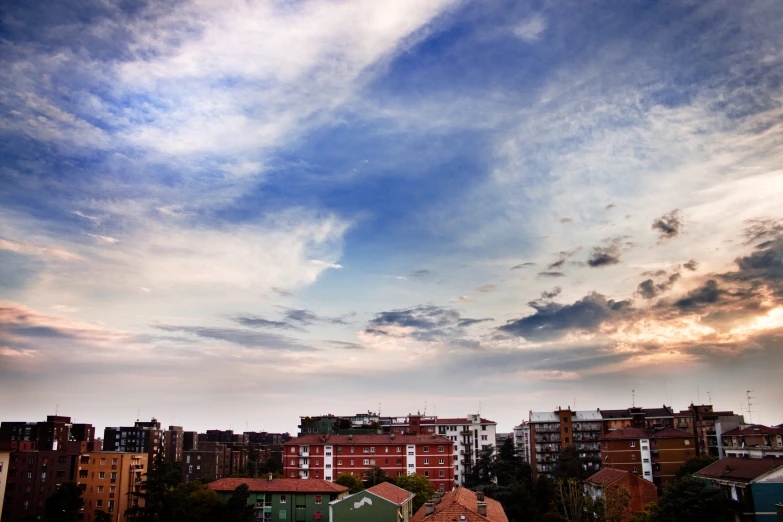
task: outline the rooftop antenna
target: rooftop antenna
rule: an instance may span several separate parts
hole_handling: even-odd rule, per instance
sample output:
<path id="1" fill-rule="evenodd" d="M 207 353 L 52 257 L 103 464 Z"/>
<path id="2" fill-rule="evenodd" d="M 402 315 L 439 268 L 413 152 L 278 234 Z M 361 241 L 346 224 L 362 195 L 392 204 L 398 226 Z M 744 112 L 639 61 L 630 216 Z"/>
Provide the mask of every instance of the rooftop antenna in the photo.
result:
<path id="1" fill-rule="evenodd" d="M 709 404 L 712 405 L 712 403 L 711 392 L 709 391 L 707 392 L 708 396 Z"/>
<path id="2" fill-rule="evenodd" d="M 635 389 L 633 389 L 632 392 L 632 407 L 636 408 L 635 407 Z"/>
<path id="3" fill-rule="evenodd" d="M 700 394 L 699 390 L 699 386 L 697 384 L 697 399 L 699 404 L 701 404 Z"/>
<path id="4" fill-rule="evenodd" d="M 57 402 L 56 407 L 56 416 L 58 416 L 59 410 L 59 405 Z"/>
<path id="5" fill-rule="evenodd" d="M 425 401 L 424 406 L 424 415 L 426 416 L 427 405 L 427 401 Z"/>
<path id="6" fill-rule="evenodd" d="M 753 397 L 749 394 L 753 391 L 751 390 L 747 390 L 746 393 L 747 399 L 748 413 L 751 426 L 753 424 L 752 413 L 752 404 L 751 399 L 755 399 L 755 397 Z"/>
<path id="7" fill-rule="evenodd" d="M 137 409 L 137 423 L 140 419 L 140 409 Z"/>
<path id="8" fill-rule="evenodd" d="M 382 403 L 380 401 L 378 404 L 378 415 L 380 418 L 381 414 L 381 407 Z"/>
<path id="9" fill-rule="evenodd" d="M 478 413 L 480 417 L 481 414 L 481 410 L 482 404 L 480 400 L 479 402 L 479 406 Z"/>
<path id="10" fill-rule="evenodd" d="M 576 398 L 573 399 L 574 410 L 576 411 Z"/>

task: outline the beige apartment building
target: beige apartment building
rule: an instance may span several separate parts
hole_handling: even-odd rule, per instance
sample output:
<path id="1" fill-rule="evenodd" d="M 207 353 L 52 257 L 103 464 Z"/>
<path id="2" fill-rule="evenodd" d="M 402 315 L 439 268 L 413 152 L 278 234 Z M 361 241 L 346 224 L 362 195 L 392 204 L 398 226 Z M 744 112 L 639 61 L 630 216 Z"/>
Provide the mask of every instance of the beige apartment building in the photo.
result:
<path id="1" fill-rule="evenodd" d="M 78 468 L 75 479 L 84 491 L 83 497 L 84 501 L 83 520 L 87 522 L 94 521 L 97 512 L 102 511 L 109 514 L 113 522 L 122 522 L 126 520 L 125 511 L 138 501 L 128 494 L 138 490 L 148 470 L 148 455 L 144 453 L 110 452 L 101 451 L 82 454 L 79 458 Z"/>

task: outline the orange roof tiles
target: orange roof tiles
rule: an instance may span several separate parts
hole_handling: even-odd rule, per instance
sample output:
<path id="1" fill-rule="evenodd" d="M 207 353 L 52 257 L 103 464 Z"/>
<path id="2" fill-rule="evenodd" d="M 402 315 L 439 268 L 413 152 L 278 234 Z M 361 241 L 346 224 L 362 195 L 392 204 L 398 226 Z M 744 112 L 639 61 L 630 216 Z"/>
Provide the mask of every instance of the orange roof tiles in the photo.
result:
<path id="1" fill-rule="evenodd" d="M 370 492 L 395 504 L 400 505 L 402 504 L 407 500 L 415 496 L 415 494 L 387 482 L 383 482 L 367 489 L 366 491 Z"/>
<path id="2" fill-rule="evenodd" d="M 225 478 L 209 483 L 208 486 L 215 491 L 233 491 L 242 484 L 247 484 L 251 492 L 310 493 L 339 493 L 349 490 L 345 487 L 328 481 L 313 479 L 304 480 L 300 479 L 274 479 L 270 480 L 266 478 Z"/>
<path id="3" fill-rule="evenodd" d="M 439 503 L 435 505 L 435 511 L 427 517 L 425 505 L 412 517 L 411 522 L 425 521 L 430 522 L 452 522 L 456 520 L 461 520 L 459 516 L 464 515 L 466 522 L 509 522 L 500 503 L 495 500 L 485 496 L 484 501 L 487 506 L 487 516 L 478 514 L 478 499 L 475 492 L 462 487 L 456 487 L 453 492 L 446 493 Z"/>
<path id="4" fill-rule="evenodd" d="M 587 478 L 586 481 L 593 484 L 602 485 L 606 486 L 625 476 L 629 472 L 612 468 L 604 468 Z"/>
<path id="5" fill-rule="evenodd" d="M 419 443 L 446 444 L 454 444 L 451 440 L 438 435 L 417 435 L 395 434 L 393 438 L 388 434 L 358 434 L 356 435 L 306 435 L 291 440 L 285 443 L 286 446 L 297 445 L 324 444 L 340 445 L 359 444 L 402 444 Z"/>

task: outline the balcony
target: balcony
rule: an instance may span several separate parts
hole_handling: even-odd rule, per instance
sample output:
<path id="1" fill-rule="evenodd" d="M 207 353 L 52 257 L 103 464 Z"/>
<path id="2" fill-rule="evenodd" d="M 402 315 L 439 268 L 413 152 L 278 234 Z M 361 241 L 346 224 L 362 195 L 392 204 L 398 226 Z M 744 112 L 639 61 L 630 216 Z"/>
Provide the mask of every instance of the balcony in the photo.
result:
<path id="1" fill-rule="evenodd" d="M 301 457 L 309 457 L 309 451 L 301 451 L 297 454 Z"/>
<path id="2" fill-rule="evenodd" d="M 300 463 L 298 467 L 298 469 L 303 470 L 308 470 L 309 468 L 309 464 Z"/>

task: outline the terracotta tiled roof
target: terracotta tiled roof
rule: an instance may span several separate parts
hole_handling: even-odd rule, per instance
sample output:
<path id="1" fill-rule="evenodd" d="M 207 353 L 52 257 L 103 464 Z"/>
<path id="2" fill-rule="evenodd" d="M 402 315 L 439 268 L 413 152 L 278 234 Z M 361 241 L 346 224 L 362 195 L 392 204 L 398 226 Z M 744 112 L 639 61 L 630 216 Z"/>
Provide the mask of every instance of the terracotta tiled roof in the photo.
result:
<path id="1" fill-rule="evenodd" d="M 450 424 L 472 424 L 471 420 L 467 418 L 437 418 L 437 424 L 441 425 Z M 495 422 L 487 419 L 481 418 L 480 421 L 483 424 L 496 424 Z"/>
<path id="2" fill-rule="evenodd" d="M 629 472 L 608 467 L 600 470 L 586 479 L 587 482 L 599 485 L 608 485 L 628 474 Z"/>
<path id="3" fill-rule="evenodd" d="M 661 429 L 654 429 L 628 428 L 618 429 L 611 431 L 602 437 L 601 440 L 647 439 L 687 438 L 695 438 L 694 434 L 678 429 L 669 427 Z"/>
<path id="4" fill-rule="evenodd" d="M 342 445 L 357 444 L 393 444 L 398 443 L 405 444 L 420 443 L 443 444 L 454 444 L 451 440 L 438 435 L 418 435 L 396 434 L 392 438 L 390 434 L 358 434 L 356 435 L 305 435 L 291 440 L 285 443 L 286 446 L 297 445 L 322 444 Z"/>
<path id="5" fill-rule="evenodd" d="M 762 425 L 749 425 L 747 426 L 735 428 L 727 432 L 723 433 L 723 436 L 752 435 L 756 435 L 760 434 L 764 435 L 779 434 L 783 434 L 783 429 L 780 427 L 769 427 Z"/>
<path id="6" fill-rule="evenodd" d="M 215 491 L 233 491 L 242 484 L 247 484 L 251 492 L 308 493 L 339 493 L 349 490 L 345 487 L 325 480 L 310 479 L 306 480 L 298 479 L 277 479 L 269 480 L 265 478 L 225 478 L 209 483 L 208 486 Z"/>
<path id="7" fill-rule="evenodd" d="M 440 502 L 436 504 L 434 512 L 430 515 L 426 516 L 426 505 L 421 507 L 412 518 L 410 522 L 452 522 L 456 520 L 460 521 L 460 516 L 464 514 L 466 522 L 509 522 L 499 502 L 487 497 L 483 497 L 487 507 L 487 516 L 478 514 L 478 500 L 475 492 L 462 487 L 456 487 L 453 492 L 446 493 Z"/>
<path id="8" fill-rule="evenodd" d="M 601 439 L 615 440 L 630 439 L 643 439 L 650 438 L 650 435 L 642 429 L 638 428 L 626 428 L 622 429 L 618 429 L 611 431 L 602 437 Z"/>
<path id="9" fill-rule="evenodd" d="M 697 477 L 711 479 L 720 479 L 724 480 L 748 483 L 754 479 L 778 467 L 783 466 L 783 459 L 777 458 L 765 458 L 761 459 L 732 457 L 727 457 L 716 462 L 706 467 L 694 474 Z"/>
<path id="10" fill-rule="evenodd" d="M 400 505 L 404 503 L 407 500 L 415 496 L 415 494 L 387 482 L 383 482 L 367 489 L 366 491 L 370 492 L 395 504 Z"/>

